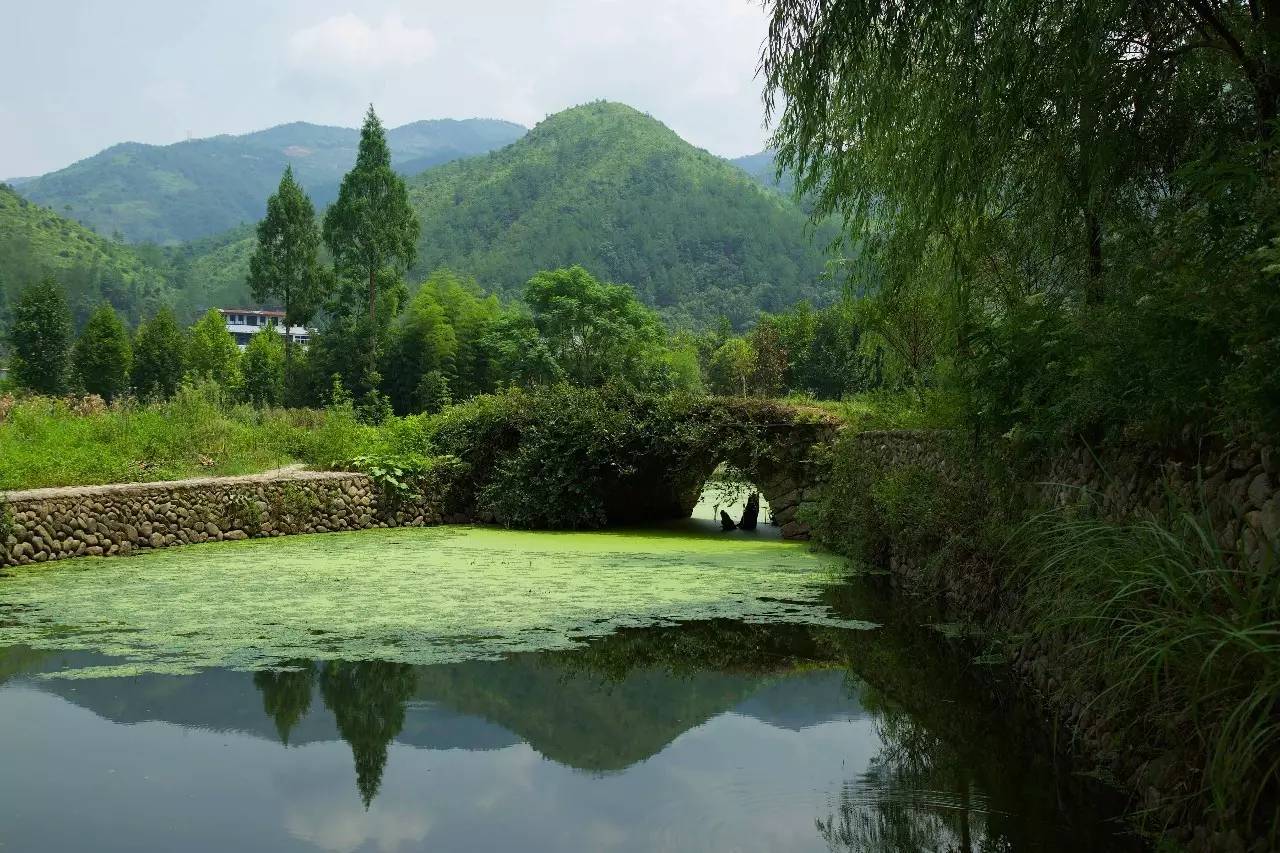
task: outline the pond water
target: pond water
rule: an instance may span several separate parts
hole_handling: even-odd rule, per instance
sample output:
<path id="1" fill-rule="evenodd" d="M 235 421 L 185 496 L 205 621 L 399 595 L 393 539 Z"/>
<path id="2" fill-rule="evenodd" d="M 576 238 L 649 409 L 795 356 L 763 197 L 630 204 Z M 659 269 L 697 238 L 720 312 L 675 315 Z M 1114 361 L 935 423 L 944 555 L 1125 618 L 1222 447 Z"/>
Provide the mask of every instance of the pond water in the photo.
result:
<path id="1" fill-rule="evenodd" d="M 704 517 L 665 529 L 560 534 L 465 528 L 381 531 L 220 544 L 14 570 L 0 577 L 0 851 L 604 851 L 1102 851 L 1130 849 L 1093 787 L 1057 768 L 1019 711 L 972 674 L 971 653 L 898 611 L 873 583 L 843 578 L 840 563 L 760 531 L 723 535 Z"/>

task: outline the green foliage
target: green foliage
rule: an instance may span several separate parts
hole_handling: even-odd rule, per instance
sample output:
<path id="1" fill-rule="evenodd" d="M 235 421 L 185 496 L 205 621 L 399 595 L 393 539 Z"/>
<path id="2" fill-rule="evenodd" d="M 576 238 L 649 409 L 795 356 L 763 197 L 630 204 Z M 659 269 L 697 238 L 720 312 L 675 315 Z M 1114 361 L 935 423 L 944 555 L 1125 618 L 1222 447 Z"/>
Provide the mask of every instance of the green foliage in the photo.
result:
<path id="1" fill-rule="evenodd" d="M 7 538 L 13 534 L 15 522 L 12 510 L 6 500 L 0 499 L 0 547 L 7 549 L 8 547 Z"/>
<path id="2" fill-rule="evenodd" d="M 925 574 L 920 580 L 926 589 L 942 580 L 938 570 L 963 565 L 971 578 L 981 577 L 1004 534 L 1003 505 L 991 492 L 1002 480 L 978 465 L 956 437 L 934 434 L 928 441 L 929 456 L 925 459 L 893 459 L 890 453 L 866 454 L 855 429 L 845 429 L 831 453 L 829 478 L 812 521 L 815 542 L 873 569 L 887 565 L 892 554 L 906 565 L 920 568 Z"/>
<path id="3" fill-rule="evenodd" d="M 144 259 L 139 251 L 96 235 L 82 225 L 23 198 L 6 185 L 0 184 L 0 324 L 8 326 L 9 314 L 21 290 L 50 276 L 61 285 L 76 325 L 82 325 L 104 301 L 113 305 L 131 322 L 148 315 L 175 297 L 176 288 L 168 281 L 164 259 Z"/>
<path id="4" fill-rule="evenodd" d="M 475 280 L 460 277 L 446 270 L 435 271 L 424 281 L 415 296 L 415 300 L 429 300 L 441 307 L 445 320 L 453 331 L 454 346 L 450 355 L 442 360 L 438 368 L 447 380 L 453 396 L 462 399 L 492 390 L 499 377 L 492 364 L 492 353 L 488 341 L 489 334 L 505 315 L 496 296 L 486 296 Z"/>
<path id="5" fill-rule="evenodd" d="M 259 412 L 247 406 L 234 406 L 219 387 L 207 385 L 182 387 L 173 399 L 144 405 L 123 399 L 104 409 L 76 409 L 61 399 L 33 398 L 17 401 L 0 422 L 0 490 L 174 479 L 197 476 L 255 473 L 300 460 L 307 452 L 314 434 L 325 432 L 327 415 L 298 411 Z"/>
<path id="6" fill-rule="evenodd" d="M 354 168 L 343 178 L 337 199 L 326 213 L 323 226 L 324 241 L 333 255 L 337 269 L 356 279 L 368 279 L 368 308 L 371 322 L 376 316 L 378 273 L 394 263 L 407 268 L 414 260 L 420 228 L 417 214 L 410 206 L 404 181 L 392 170 L 390 153 L 382 125 L 371 105 L 366 115 Z"/>
<path id="7" fill-rule="evenodd" d="M 236 528 L 243 530 L 251 536 L 257 535 L 261 532 L 262 518 L 262 511 L 258 504 L 256 497 L 249 493 L 232 491 L 226 497 L 226 509 L 229 517 L 233 522 Z"/>
<path id="8" fill-rule="evenodd" d="M 164 399 L 174 396 L 186 372 L 187 356 L 187 341 L 172 312 L 164 307 L 149 321 L 138 327 L 133 344 L 133 359 L 131 372 L 133 387 L 138 396 L 149 399 Z"/>
<path id="9" fill-rule="evenodd" d="M 209 379 L 227 388 L 234 388 L 238 380 L 240 353 L 222 315 L 216 310 L 211 309 L 192 327 L 187 337 L 186 366 L 188 374 L 197 379 Z"/>
<path id="10" fill-rule="evenodd" d="M 1024 573 L 1030 628 L 1042 642 L 1062 651 L 1065 682 L 1056 686 L 1062 695 L 1090 697 L 1086 713 L 1107 722 L 1107 730 L 1124 733 L 1126 741 L 1162 751 L 1170 744 L 1203 776 L 1182 801 L 1166 801 L 1185 814 L 1205 814 L 1210 832 L 1248 826 L 1273 843 L 1280 837 L 1276 756 L 1280 754 L 1280 578 L 1274 546 L 1260 565 L 1248 566 L 1242 556 L 1223 552 L 1209 521 L 1197 514 L 1181 510 L 1170 523 L 1151 518 L 1122 526 L 1059 512 L 1036 517 L 1017 534 L 1010 552 Z"/>
<path id="11" fill-rule="evenodd" d="M 357 130 L 297 122 L 243 135 L 224 135 L 160 146 L 124 142 L 66 168 L 23 183 L 24 196 L 59 210 L 69 205 L 75 218 L 102 234 L 120 233 L 127 241 L 170 245 L 214 235 L 261 218 L 264 204 L 286 167 L 292 167 L 300 180 L 313 189 L 318 203 L 327 204 L 336 197 L 339 180 L 355 160 L 360 136 Z M 394 168 L 408 175 L 460 157 L 475 156 L 515 141 L 525 129 L 509 122 L 485 119 L 419 121 L 387 132 Z"/>
<path id="12" fill-rule="evenodd" d="M 320 241 L 312 202 L 294 179 L 292 167 L 286 167 L 277 190 L 268 200 L 266 217 L 258 224 L 256 249 L 250 259 L 248 282 L 253 299 L 261 304 L 276 303 L 284 306 L 286 330 L 309 323 L 327 295 L 326 288 L 332 284 L 330 278 L 321 268 L 317 257 Z M 286 349 L 292 349 L 292 338 L 286 340 Z"/>
<path id="13" fill-rule="evenodd" d="M 252 336 L 240 361 L 242 397 L 252 405 L 259 407 L 274 407 L 283 403 L 285 367 L 285 346 L 280 334 L 269 328 Z"/>
<path id="14" fill-rule="evenodd" d="M 756 370 L 757 353 L 749 340 L 735 337 L 729 339 L 712 354 L 708 367 L 709 385 L 713 392 L 718 394 L 747 396 L 750 391 L 749 385 Z"/>
<path id="15" fill-rule="evenodd" d="M 446 376 L 440 370 L 432 370 L 424 373 L 415 392 L 418 409 L 422 412 L 428 414 L 436 414 L 448 406 L 451 401 L 449 382 Z"/>
<path id="16" fill-rule="evenodd" d="M 367 475 L 379 490 L 383 507 L 395 510 L 422 497 L 417 481 L 426 469 L 425 460 L 415 460 L 409 461 L 404 458 L 360 455 L 348 460 L 342 467 L 347 470 L 353 470 Z"/>
<path id="17" fill-rule="evenodd" d="M 776 137 L 780 160 L 821 214 L 841 214 L 851 232 L 867 236 L 867 263 L 850 267 L 852 283 L 872 297 L 859 306 L 867 337 L 884 351 L 885 384 L 952 385 L 969 395 L 970 420 L 986 435 L 1012 435 L 1042 447 L 1073 439 L 1180 441 L 1213 432 L 1268 431 L 1280 416 L 1280 314 L 1276 310 L 1273 240 L 1280 225 L 1276 189 L 1275 121 L 1280 100 L 1276 62 L 1276 10 L 1237 2 L 1151 9 L 1134 3 L 1088 2 L 1034 10 L 1028 4 L 938 5 L 910 15 L 893 6 L 774 0 L 763 67 L 770 93 L 781 105 Z"/>
<path id="18" fill-rule="evenodd" d="M 734 166 L 692 146 L 657 121 L 621 104 L 597 102 L 554 114 L 512 146 L 475 160 L 454 162 L 411 180 L 410 197 L 424 224 L 417 252 L 422 271 L 444 265 L 475 277 L 500 295 L 514 296 L 537 272 L 580 264 L 605 280 L 628 283 L 642 303 L 655 308 L 673 325 L 702 325 L 725 313 L 741 328 L 760 310 L 779 310 L 805 297 L 822 300 L 823 246 L 836 236 L 834 230 L 822 225 L 812 238 L 805 232 L 805 214 L 783 196 L 761 187 Z"/>
<path id="19" fill-rule="evenodd" d="M 525 301 L 531 310 L 534 323 L 555 360 L 569 381 L 582 386 L 596 386 L 616 377 L 641 387 L 651 381 L 653 372 L 661 367 L 658 361 L 664 334 L 656 315 L 639 303 L 629 288 L 599 282 L 580 266 L 536 274 L 525 286 Z"/>
<path id="20" fill-rule="evenodd" d="M 59 286 L 51 279 L 46 279 L 23 290 L 14 308 L 8 338 L 12 351 L 11 370 L 17 386 L 48 395 L 62 393 L 66 388 L 71 331 L 71 320 L 65 299 Z"/>
<path id="21" fill-rule="evenodd" d="M 114 309 L 109 305 L 103 305 L 92 316 L 76 342 L 73 353 L 73 365 L 80 384 L 87 393 L 99 395 L 109 403 L 129 389 L 132 352 L 128 334 Z"/>
<path id="22" fill-rule="evenodd" d="M 423 410 L 426 402 L 418 395 L 421 384 L 428 374 L 435 374 L 443 378 L 446 370 L 453 371 L 459 347 L 458 333 L 440 301 L 435 287 L 428 282 L 418 292 L 398 319 L 385 354 L 383 374 L 387 377 L 385 386 L 396 411 L 402 414 Z"/>

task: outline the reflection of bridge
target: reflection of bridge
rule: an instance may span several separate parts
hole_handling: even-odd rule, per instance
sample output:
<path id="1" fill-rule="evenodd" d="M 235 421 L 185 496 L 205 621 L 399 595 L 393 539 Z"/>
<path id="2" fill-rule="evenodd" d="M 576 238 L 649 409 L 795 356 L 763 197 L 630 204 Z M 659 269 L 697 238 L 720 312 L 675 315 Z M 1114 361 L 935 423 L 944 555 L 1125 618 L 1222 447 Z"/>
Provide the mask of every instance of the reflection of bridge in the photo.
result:
<path id="1" fill-rule="evenodd" d="M 610 522 L 639 522 L 689 517 L 708 478 L 722 462 L 734 467 L 757 487 L 768 504 L 784 538 L 806 539 L 810 531 L 801 509 L 817 500 L 827 472 L 821 458 L 843 424 L 839 419 L 822 409 L 765 400 L 710 398 L 692 411 L 691 418 L 696 421 L 698 439 L 690 443 L 686 454 L 679 458 L 653 458 L 620 483 L 608 497 L 606 509 Z"/>

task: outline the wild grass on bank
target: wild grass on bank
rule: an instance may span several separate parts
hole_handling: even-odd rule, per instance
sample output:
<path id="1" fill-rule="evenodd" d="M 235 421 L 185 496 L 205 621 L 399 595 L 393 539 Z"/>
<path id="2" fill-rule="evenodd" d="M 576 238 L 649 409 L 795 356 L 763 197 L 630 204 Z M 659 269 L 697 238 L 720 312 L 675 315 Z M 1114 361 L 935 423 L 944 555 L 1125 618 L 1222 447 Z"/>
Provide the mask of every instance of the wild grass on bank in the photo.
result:
<path id="1" fill-rule="evenodd" d="M 126 400 L 107 407 L 99 398 L 6 398 L 0 405 L 0 490 L 139 481 L 155 481 L 190 477 L 255 473 L 299 461 L 307 448 L 306 433 L 322 424 L 326 413 L 303 410 L 261 410 L 228 403 L 216 386 L 186 386 L 170 401 L 145 404 Z"/>
<path id="2" fill-rule="evenodd" d="M 1061 686 L 1066 696 L 1093 695 L 1088 714 L 1112 733 L 1125 732 L 1124 742 L 1180 744 L 1203 774 L 1200 779 L 1171 780 L 1164 793 L 1195 812 L 1212 815 L 1220 828 L 1251 826 L 1273 841 L 1280 837 L 1280 579 L 1275 552 L 1254 564 L 1221 548 L 1206 520 L 1185 512 L 1172 523 L 1149 520 L 1123 525 L 1055 514 L 1041 516 L 1026 525 L 1014 541 L 1029 572 L 1026 595 L 1033 631 L 1061 647 L 1078 682 Z"/>
<path id="3" fill-rule="evenodd" d="M 963 401 L 956 393 L 939 388 L 926 388 L 910 390 L 888 391 L 869 391 L 847 396 L 839 401 L 821 400 L 803 395 L 792 395 L 786 398 L 787 403 L 820 408 L 840 417 L 856 431 L 953 429 L 963 425 Z"/>

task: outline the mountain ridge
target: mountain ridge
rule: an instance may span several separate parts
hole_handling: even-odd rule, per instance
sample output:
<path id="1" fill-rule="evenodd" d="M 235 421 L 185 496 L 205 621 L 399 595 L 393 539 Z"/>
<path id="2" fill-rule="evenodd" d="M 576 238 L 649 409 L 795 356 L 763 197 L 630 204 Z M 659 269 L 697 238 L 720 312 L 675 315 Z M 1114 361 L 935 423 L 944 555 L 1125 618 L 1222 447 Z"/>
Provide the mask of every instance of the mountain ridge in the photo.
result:
<path id="1" fill-rule="evenodd" d="M 215 235 L 260 217 L 285 165 L 292 165 L 300 180 L 321 206 L 334 198 L 341 176 L 354 163 L 359 130 L 297 121 L 241 134 L 224 134 L 162 145 L 123 141 L 59 170 L 19 182 L 21 194 L 30 200 L 60 210 L 102 234 L 118 234 L 128 242 L 180 243 Z M 409 174 L 460 157 L 475 156 L 509 143 L 525 133 L 523 126 L 497 119 L 434 119 L 417 121 L 387 130 L 395 167 Z"/>

